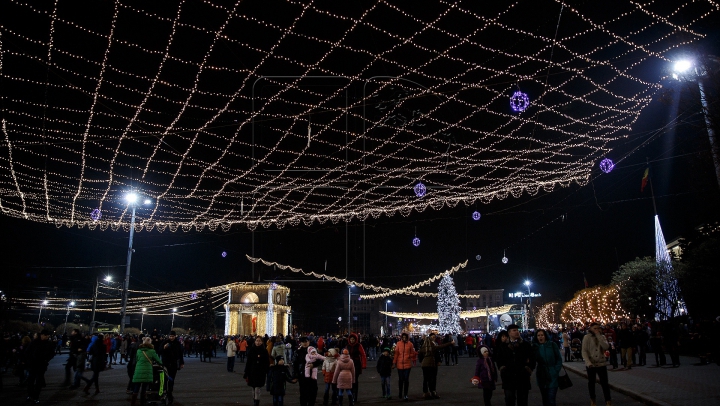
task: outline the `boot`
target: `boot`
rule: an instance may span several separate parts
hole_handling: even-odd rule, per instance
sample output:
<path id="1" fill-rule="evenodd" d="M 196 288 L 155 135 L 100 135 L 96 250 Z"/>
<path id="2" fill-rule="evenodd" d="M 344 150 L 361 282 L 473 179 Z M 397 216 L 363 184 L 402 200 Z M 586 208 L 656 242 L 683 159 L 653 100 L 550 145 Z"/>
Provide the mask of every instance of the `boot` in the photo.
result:
<path id="1" fill-rule="evenodd" d="M 348 396 L 349 401 L 348 405 L 350 406 L 354 406 L 354 399 L 352 393 Z"/>
<path id="2" fill-rule="evenodd" d="M 590 406 L 597 406 L 596 401 L 593 399 L 591 399 L 590 402 Z"/>
<path id="3" fill-rule="evenodd" d="M 434 399 L 438 399 L 440 398 L 434 390 L 431 394 L 432 398 Z"/>
<path id="4" fill-rule="evenodd" d="M 132 395 L 131 402 L 131 406 L 136 406 L 137 404 L 137 402 L 138 394 L 133 393 Z"/>
<path id="5" fill-rule="evenodd" d="M 259 406 L 260 401 L 258 400 L 254 400 L 254 406 Z"/>
<path id="6" fill-rule="evenodd" d="M 329 402 L 329 392 L 327 392 L 324 394 L 323 401 L 323 406 L 328 406 Z"/>

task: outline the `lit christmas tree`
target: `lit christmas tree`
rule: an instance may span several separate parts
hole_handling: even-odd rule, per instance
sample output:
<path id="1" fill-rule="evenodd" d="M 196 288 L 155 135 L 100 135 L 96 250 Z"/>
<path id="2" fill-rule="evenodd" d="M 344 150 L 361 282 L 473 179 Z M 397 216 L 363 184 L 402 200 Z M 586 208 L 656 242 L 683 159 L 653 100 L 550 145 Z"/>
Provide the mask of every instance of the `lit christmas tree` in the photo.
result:
<path id="1" fill-rule="evenodd" d="M 459 314 L 461 310 L 460 303 L 453 281 L 449 274 L 445 274 L 442 279 L 439 285 L 438 301 L 437 305 L 439 321 L 439 325 L 438 329 L 441 334 L 462 332 L 459 322 Z"/>

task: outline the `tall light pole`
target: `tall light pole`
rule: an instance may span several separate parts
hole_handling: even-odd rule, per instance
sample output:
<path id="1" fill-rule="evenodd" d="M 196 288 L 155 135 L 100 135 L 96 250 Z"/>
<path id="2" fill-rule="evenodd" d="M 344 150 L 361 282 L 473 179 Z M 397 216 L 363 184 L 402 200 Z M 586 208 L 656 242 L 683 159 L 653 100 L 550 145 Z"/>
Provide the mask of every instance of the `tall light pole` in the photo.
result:
<path id="1" fill-rule="evenodd" d="M 142 308 L 141 323 L 141 333 L 143 333 L 144 315 L 146 314 L 147 308 Z"/>
<path id="2" fill-rule="evenodd" d="M 714 129 L 711 123 L 707 99 L 702 78 L 707 75 L 707 68 L 700 66 L 690 60 L 680 60 L 675 63 L 673 67 L 673 78 L 678 80 L 683 79 L 690 81 L 696 81 L 699 90 L 701 103 L 709 139 L 710 143 L 710 147 L 716 174 L 716 179 L 720 187 L 720 159 L 719 152 L 720 146 L 716 145 L 716 139 Z"/>
<path id="3" fill-rule="evenodd" d="M 348 285 L 348 335 L 350 334 L 351 330 L 351 297 L 352 295 L 351 290 L 354 285 Z"/>
<path id="4" fill-rule="evenodd" d="M 169 330 L 173 330 L 174 325 L 174 321 L 175 315 L 177 311 L 177 308 L 173 308 L 172 311 L 173 312 L 172 314 L 171 329 Z"/>
<path id="5" fill-rule="evenodd" d="M 131 208 L 131 217 L 126 266 L 126 272 L 122 295 L 122 304 L 120 316 L 120 324 L 119 331 L 121 335 L 124 333 L 126 310 L 127 305 L 132 256 L 133 250 L 133 241 L 135 225 L 136 204 L 139 197 L 136 193 L 130 192 L 124 197 Z M 144 204 L 149 204 L 152 202 L 148 199 L 144 199 Z"/>
<path id="6" fill-rule="evenodd" d="M 385 304 L 385 313 L 386 311 L 385 318 L 385 327 L 386 331 L 389 331 L 388 326 L 388 318 L 387 314 L 388 308 L 388 304 L 392 302 L 390 301 L 392 300 L 388 299 Z"/>
<path id="7" fill-rule="evenodd" d="M 45 307 L 48 303 L 47 299 L 46 301 L 45 299 L 41 304 L 38 317 L 38 321 L 37 324 L 40 324 L 41 314 L 44 305 Z"/>
<path id="8" fill-rule="evenodd" d="M 525 280 L 524 285 L 527 287 L 528 291 L 528 310 L 527 323 L 526 327 L 528 330 L 530 326 L 530 322 L 531 302 L 531 296 L 530 287 L 531 283 L 529 280 Z"/>
<path id="9" fill-rule="evenodd" d="M 67 324 L 68 317 L 70 312 L 70 308 L 74 306 L 76 302 L 72 301 L 67 305 L 66 319 L 65 320 L 63 336 L 64 335 L 66 334 Z"/>

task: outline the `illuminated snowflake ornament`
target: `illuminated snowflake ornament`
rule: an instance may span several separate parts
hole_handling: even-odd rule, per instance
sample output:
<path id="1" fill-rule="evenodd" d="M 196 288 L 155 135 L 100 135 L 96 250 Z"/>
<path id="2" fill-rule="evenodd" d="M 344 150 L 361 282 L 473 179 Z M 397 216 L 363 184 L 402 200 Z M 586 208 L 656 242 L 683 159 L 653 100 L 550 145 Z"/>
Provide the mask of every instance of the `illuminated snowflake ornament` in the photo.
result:
<path id="1" fill-rule="evenodd" d="M 197 292 L 192 292 L 190 296 L 191 300 L 196 300 L 198 297 Z"/>
<path id="2" fill-rule="evenodd" d="M 522 112 L 526 110 L 530 103 L 529 97 L 524 93 L 520 91 L 516 91 L 510 99 L 510 106 L 514 112 Z"/>
<path id="3" fill-rule="evenodd" d="M 102 213 L 99 208 L 95 208 L 91 213 L 90 216 L 92 220 L 96 222 L 97 221 L 102 217 Z"/>
<path id="4" fill-rule="evenodd" d="M 481 261 L 481 255 L 476 255 L 475 259 L 479 261 L 480 259 Z"/>
<path id="5" fill-rule="evenodd" d="M 227 252 L 225 251 L 224 250 L 221 254 L 221 255 L 224 259 L 227 255 Z"/>
<path id="6" fill-rule="evenodd" d="M 503 257 L 501 261 L 502 261 L 503 264 L 507 264 L 508 263 L 508 259 L 505 254 L 505 250 L 503 256 Z"/>
<path id="7" fill-rule="evenodd" d="M 477 211 L 474 211 L 472 214 L 472 219 L 476 221 L 480 219 L 481 218 L 481 214 Z"/>
<path id="8" fill-rule="evenodd" d="M 414 187 L 414 192 L 416 195 L 416 196 L 421 198 L 425 195 L 427 191 L 426 187 L 423 183 L 419 182 Z"/>
<path id="9" fill-rule="evenodd" d="M 599 165 L 601 170 L 605 173 L 608 173 L 612 171 L 615 165 L 612 160 L 606 158 L 601 161 Z"/>
<path id="10" fill-rule="evenodd" d="M 416 237 L 412 240 L 412 244 L 416 247 L 418 247 L 419 246 L 421 241 L 420 240 L 420 239 Z"/>

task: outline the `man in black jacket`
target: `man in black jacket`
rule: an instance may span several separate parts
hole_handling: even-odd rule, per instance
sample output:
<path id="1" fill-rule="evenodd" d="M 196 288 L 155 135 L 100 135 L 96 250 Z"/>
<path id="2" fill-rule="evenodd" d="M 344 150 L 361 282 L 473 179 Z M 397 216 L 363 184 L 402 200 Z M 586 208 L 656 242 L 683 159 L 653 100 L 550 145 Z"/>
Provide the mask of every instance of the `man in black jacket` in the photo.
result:
<path id="1" fill-rule="evenodd" d="M 67 386 L 71 384 L 71 370 L 75 367 L 77 359 L 78 349 L 83 345 L 83 339 L 80 333 L 79 329 L 73 329 L 69 338 L 69 356 L 67 362 L 65 366 L 65 381 L 63 382 L 63 386 Z"/>
<path id="2" fill-rule="evenodd" d="M 619 345 L 621 349 L 621 359 L 623 364 L 627 370 L 631 370 L 633 357 L 632 356 L 635 345 L 635 340 L 632 331 L 628 329 L 627 324 L 621 323 L 619 332 L 618 333 L 618 337 Z"/>
<path id="3" fill-rule="evenodd" d="M 307 350 L 309 345 L 309 341 L 307 337 L 302 337 L 299 339 L 300 343 L 300 347 L 295 353 L 292 367 L 293 367 L 293 377 L 298 380 L 300 393 L 300 406 L 310 406 L 310 398 L 313 391 L 312 385 L 315 385 L 315 392 L 317 389 L 317 383 L 311 378 L 305 378 L 305 369 Z"/>
<path id="4" fill-rule="evenodd" d="M 168 339 L 163 343 L 161 353 L 162 357 L 162 361 L 168 372 L 169 377 L 167 391 L 168 400 L 167 404 L 169 405 L 174 402 L 174 398 L 173 393 L 174 383 L 178 369 L 182 369 L 184 366 L 183 347 L 177 339 L 175 331 L 171 331 L 168 336 Z"/>
<path id="5" fill-rule="evenodd" d="M 26 369 L 29 373 L 27 380 L 27 390 L 28 396 L 27 400 L 35 403 L 39 403 L 38 399 L 41 389 L 45 383 L 44 377 L 49 361 L 55 356 L 55 345 L 49 339 L 51 333 L 47 330 L 42 330 L 38 338 L 33 341 L 28 348 Z"/>
<path id="6" fill-rule="evenodd" d="M 518 326 L 513 324 L 507 327 L 509 338 L 509 342 L 499 344 L 495 357 L 501 375 L 506 403 L 506 405 L 513 405 L 524 406 L 528 406 L 528 393 L 531 387 L 530 382 L 530 377 L 534 369 L 536 364 L 531 344 L 521 339 Z"/>

